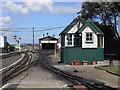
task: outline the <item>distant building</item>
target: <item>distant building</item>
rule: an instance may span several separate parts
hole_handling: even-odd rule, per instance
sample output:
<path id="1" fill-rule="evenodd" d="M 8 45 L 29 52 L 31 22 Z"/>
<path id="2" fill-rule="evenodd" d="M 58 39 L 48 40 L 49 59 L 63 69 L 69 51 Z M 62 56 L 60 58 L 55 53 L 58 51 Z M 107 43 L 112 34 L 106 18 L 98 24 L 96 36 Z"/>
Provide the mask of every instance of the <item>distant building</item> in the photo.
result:
<path id="1" fill-rule="evenodd" d="M 43 37 L 39 39 L 39 48 L 42 49 L 60 49 L 60 43 L 59 39 L 51 36 L 45 36 L 47 37 Z"/>
<path id="2" fill-rule="evenodd" d="M 86 21 L 83 19 L 79 17 L 75 18 L 60 34 L 61 38 L 61 62 L 69 64 L 75 60 L 79 60 L 80 62 L 87 61 L 90 65 L 92 61 L 103 61 L 104 59 L 104 33 L 90 20 L 86 20 Z"/>
<path id="3" fill-rule="evenodd" d="M 2 35 L 0 35 L 0 52 L 8 52 L 8 48 L 7 37 Z"/>

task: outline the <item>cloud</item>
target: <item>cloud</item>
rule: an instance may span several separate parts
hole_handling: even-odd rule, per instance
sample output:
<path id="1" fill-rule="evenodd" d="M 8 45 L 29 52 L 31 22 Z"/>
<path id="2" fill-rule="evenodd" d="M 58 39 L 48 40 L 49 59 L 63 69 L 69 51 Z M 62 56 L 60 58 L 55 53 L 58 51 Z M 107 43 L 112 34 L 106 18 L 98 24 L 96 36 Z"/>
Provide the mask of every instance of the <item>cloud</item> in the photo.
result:
<path id="1" fill-rule="evenodd" d="M 38 0 L 34 0 L 34 1 L 33 0 L 30 0 L 31 2 L 26 2 L 26 3 L 24 3 L 25 6 L 28 7 L 29 10 L 31 10 L 31 11 L 41 11 L 44 10 L 44 8 L 47 8 L 48 10 L 52 10 L 53 8 L 52 8 L 52 5 L 53 4 L 51 0 L 46 0 L 46 1 L 45 0 L 43 1 L 43 0 L 39 1 Z M 33 2 L 32 2 L 33 1 Z"/>
<path id="2" fill-rule="evenodd" d="M 17 13 L 22 14 L 27 14 L 31 12 L 36 12 L 41 11 L 45 9 L 52 10 L 52 4 L 53 4 L 51 0 L 44 0 L 46 1 L 40 0 L 42 1 L 34 0 L 29 0 L 29 2 L 28 2 L 25 0 L 20 0 L 24 2 L 11 2 L 13 1 L 4 2 L 2 5 L 2 9 L 6 11 L 6 10 L 12 12 L 12 13 L 16 13 L 19 14 Z"/>
<path id="3" fill-rule="evenodd" d="M 8 27 L 11 23 L 11 17 L 7 16 L 5 17 L 0 17 L 0 28 L 4 27 L 4 28 Z"/>
<path id="4" fill-rule="evenodd" d="M 22 2 L 15 2 L 9 1 L 5 2 L 2 4 L 3 12 L 6 11 L 18 14 L 23 14 L 23 15 L 34 12 L 38 12 L 53 13 L 64 13 L 62 14 L 67 13 L 76 13 L 80 10 L 81 2 L 78 3 L 78 2 L 70 4 L 71 3 L 63 4 L 65 5 L 61 4 L 57 4 L 52 2 L 54 1 L 50 0 L 19 0 Z M 64 2 L 59 2 L 62 3 Z"/>
<path id="5" fill-rule="evenodd" d="M 67 14 L 76 13 L 80 10 L 81 6 L 81 3 L 77 4 L 78 3 L 74 3 L 71 5 L 72 4 L 61 5 L 57 5 L 53 6 L 54 10 L 51 12 L 55 13 L 59 13 L 60 15 L 60 13 Z"/>

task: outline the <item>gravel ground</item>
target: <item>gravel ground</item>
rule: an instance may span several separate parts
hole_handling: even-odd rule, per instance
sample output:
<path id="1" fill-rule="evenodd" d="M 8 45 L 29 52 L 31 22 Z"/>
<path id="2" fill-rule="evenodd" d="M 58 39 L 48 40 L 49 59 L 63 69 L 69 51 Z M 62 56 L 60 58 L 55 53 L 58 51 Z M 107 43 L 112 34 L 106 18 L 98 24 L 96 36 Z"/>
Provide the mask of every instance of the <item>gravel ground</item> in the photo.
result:
<path id="1" fill-rule="evenodd" d="M 83 78 L 92 80 L 96 80 L 104 83 L 109 86 L 115 87 L 116 88 L 120 88 L 119 84 L 120 86 L 120 77 L 116 76 L 104 71 L 93 68 L 96 66 L 92 65 L 83 65 L 85 66 L 81 65 L 77 66 L 65 65 L 61 65 L 56 62 L 58 62 L 61 60 L 59 58 L 54 56 L 55 55 L 51 55 L 51 59 L 55 67 L 66 72 L 70 73 L 74 75 L 76 75 Z M 74 72 L 75 68 L 78 72 Z"/>

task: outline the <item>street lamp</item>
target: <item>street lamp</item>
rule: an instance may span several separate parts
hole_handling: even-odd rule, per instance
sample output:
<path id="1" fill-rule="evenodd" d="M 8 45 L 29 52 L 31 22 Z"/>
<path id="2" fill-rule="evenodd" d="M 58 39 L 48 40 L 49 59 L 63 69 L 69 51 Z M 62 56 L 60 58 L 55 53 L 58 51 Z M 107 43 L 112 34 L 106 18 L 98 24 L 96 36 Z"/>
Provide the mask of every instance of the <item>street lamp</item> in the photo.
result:
<path id="1" fill-rule="evenodd" d="M 15 35 L 13 36 L 14 38 L 13 37 L 14 41 L 18 43 L 19 51 L 20 53 L 20 44 L 21 38 L 17 38 L 17 36 Z"/>

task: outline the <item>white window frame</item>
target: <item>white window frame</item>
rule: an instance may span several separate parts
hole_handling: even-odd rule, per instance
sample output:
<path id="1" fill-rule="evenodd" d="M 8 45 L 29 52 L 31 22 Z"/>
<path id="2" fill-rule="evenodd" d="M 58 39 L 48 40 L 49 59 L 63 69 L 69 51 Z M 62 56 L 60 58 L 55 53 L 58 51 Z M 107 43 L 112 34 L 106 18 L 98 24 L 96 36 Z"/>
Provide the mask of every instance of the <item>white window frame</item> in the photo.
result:
<path id="1" fill-rule="evenodd" d="M 65 46 L 74 46 L 74 35 L 73 34 L 69 34 L 67 35 L 65 35 Z M 68 36 L 69 35 L 72 35 L 71 43 L 72 44 L 68 45 L 69 40 L 68 42 Z"/>
<path id="2" fill-rule="evenodd" d="M 93 38 L 93 32 L 86 32 L 85 35 L 85 43 L 93 43 L 94 37 Z M 89 36 L 89 37 L 86 36 L 88 35 L 86 34 L 92 34 L 92 37 L 90 37 L 90 35 Z M 93 39 L 91 40 L 87 40 L 87 38 L 89 38 L 89 39 L 91 38 Z"/>

